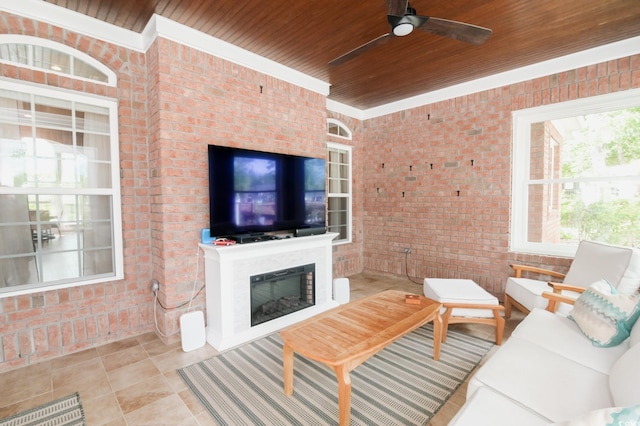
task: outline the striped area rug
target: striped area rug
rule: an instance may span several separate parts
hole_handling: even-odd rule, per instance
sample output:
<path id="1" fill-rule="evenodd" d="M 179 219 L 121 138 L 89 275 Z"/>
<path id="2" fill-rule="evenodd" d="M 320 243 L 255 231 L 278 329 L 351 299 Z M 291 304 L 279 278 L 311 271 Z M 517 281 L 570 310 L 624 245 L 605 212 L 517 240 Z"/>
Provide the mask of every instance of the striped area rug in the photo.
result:
<path id="1" fill-rule="evenodd" d="M 294 367 L 294 393 L 292 397 L 285 396 L 283 389 L 282 341 L 277 333 L 177 371 L 190 389 L 204 405 L 218 425 L 338 425 L 337 381 L 334 371 L 324 365 L 295 354 Z M 427 324 L 398 340 L 351 372 L 352 386 L 351 425 L 425 425 L 461 384 L 493 345 L 491 342 L 450 330 L 446 342 L 442 345 L 440 361 L 433 361 L 433 344 L 432 324 Z"/>
<path id="2" fill-rule="evenodd" d="M 0 420 L 0 426 L 86 426 L 85 417 L 78 392 L 68 396 L 17 414 L 13 416 Z"/>

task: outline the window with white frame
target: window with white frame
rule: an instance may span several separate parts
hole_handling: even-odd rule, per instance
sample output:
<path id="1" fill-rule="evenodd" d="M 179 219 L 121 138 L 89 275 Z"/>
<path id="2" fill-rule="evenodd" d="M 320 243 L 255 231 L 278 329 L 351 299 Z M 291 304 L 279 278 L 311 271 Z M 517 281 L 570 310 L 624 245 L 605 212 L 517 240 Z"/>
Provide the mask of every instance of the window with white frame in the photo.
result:
<path id="1" fill-rule="evenodd" d="M 53 88 L 0 80 L 0 297 L 123 278 L 122 234 L 119 179 L 119 159 L 117 133 L 117 101 Z"/>
<path id="2" fill-rule="evenodd" d="M 352 150 L 350 146 L 327 142 L 328 158 L 328 232 L 335 232 L 339 234 L 333 241 L 335 243 L 347 243 L 351 241 L 351 213 L 352 195 L 351 174 L 352 166 L 351 162 L 352 158 Z"/>
<path id="3" fill-rule="evenodd" d="M 640 90 L 635 89 L 611 94 L 538 107 L 514 112 L 512 212 L 511 251 L 569 256 L 574 254 L 579 241 L 584 239 L 619 245 L 640 247 Z"/>

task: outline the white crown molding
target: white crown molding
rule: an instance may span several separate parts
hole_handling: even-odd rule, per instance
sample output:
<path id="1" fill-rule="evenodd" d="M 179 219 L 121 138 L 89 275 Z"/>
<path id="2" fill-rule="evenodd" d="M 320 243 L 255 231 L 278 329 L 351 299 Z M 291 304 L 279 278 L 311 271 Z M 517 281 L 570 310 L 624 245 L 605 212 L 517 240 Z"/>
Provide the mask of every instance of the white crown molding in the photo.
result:
<path id="1" fill-rule="evenodd" d="M 356 108 L 350 106 L 327 98 L 327 109 L 330 111 L 348 116 L 354 118 L 361 120 L 364 120 L 366 111 Z"/>
<path id="2" fill-rule="evenodd" d="M 153 42 L 154 38 L 159 36 L 202 51 L 245 67 L 276 78 L 316 92 L 325 96 L 329 95 L 330 84 L 253 53 L 184 25 L 155 14 L 144 29 L 143 34 L 146 49 Z"/>
<path id="3" fill-rule="evenodd" d="M 471 94 L 541 77 L 633 55 L 640 53 L 640 36 L 605 45 L 520 68 L 486 77 L 408 98 L 362 111 L 362 120 L 373 118 L 454 98 Z"/>
<path id="4" fill-rule="evenodd" d="M 79 13 L 41 0 L 0 0 L 0 10 L 54 25 L 97 39 L 102 40 L 137 51 L 142 51 L 142 38 L 138 33 L 118 27 L 100 20 Z"/>

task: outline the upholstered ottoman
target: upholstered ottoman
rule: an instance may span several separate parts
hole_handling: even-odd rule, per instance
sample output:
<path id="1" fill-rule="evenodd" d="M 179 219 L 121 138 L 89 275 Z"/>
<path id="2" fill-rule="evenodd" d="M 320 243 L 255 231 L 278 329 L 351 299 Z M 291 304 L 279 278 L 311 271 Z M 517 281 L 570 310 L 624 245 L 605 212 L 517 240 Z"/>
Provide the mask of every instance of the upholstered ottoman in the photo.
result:
<path id="1" fill-rule="evenodd" d="M 499 346 L 502 342 L 505 321 L 499 311 L 504 311 L 504 307 L 499 304 L 498 299 L 479 286 L 474 281 L 467 279 L 451 279 L 425 278 L 423 287 L 425 296 L 431 299 L 441 302 L 443 306 L 442 318 L 443 322 L 443 332 L 442 341 L 446 340 L 448 324 L 461 323 L 474 323 L 491 325 L 495 327 L 496 342 Z"/>

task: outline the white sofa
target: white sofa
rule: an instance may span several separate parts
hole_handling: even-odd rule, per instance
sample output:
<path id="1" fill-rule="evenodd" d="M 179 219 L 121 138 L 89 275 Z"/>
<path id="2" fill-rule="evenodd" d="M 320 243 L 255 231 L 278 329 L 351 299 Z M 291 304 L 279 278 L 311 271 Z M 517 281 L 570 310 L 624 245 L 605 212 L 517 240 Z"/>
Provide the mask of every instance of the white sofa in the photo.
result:
<path id="1" fill-rule="evenodd" d="M 640 324 L 638 320 L 631 330 L 631 336 L 620 344 L 609 348 L 595 347 L 574 321 L 564 316 L 540 309 L 534 309 L 518 326 L 507 341 L 481 366 L 470 380 L 467 391 L 467 400 L 450 424 L 456 426 L 477 425 L 543 425 L 568 422 L 572 425 L 603 425 L 607 423 L 602 419 L 624 407 L 640 416 Z"/>

